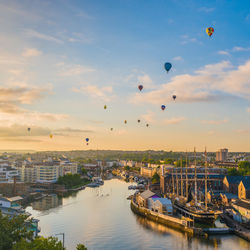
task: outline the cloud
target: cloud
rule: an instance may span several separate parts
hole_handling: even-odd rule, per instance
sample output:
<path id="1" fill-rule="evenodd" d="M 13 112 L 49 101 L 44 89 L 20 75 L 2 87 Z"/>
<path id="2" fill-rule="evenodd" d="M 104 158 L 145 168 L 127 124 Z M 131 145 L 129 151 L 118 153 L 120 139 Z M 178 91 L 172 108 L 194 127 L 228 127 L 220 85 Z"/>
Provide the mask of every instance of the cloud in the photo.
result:
<path id="1" fill-rule="evenodd" d="M 218 54 L 221 55 L 225 55 L 230 56 L 230 53 L 226 51 L 220 50 L 222 51 L 218 51 Z"/>
<path id="2" fill-rule="evenodd" d="M 63 63 L 58 63 L 57 66 L 60 67 L 61 67 L 59 74 L 62 76 L 76 76 L 96 71 L 95 69 L 87 66 L 81 65 L 67 65 Z"/>
<path id="3" fill-rule="evenodd" d="M 184 44 L 191 43 L 197 43 L 198 41 L 196 38 L 192 37 L 191 37 L 188 35 L 185 35 L 181 36 L 181 44 L 186 45 Z"/>
<path id="4" fill-rule="evenodd" d="M 67 127 L 63 128 L 60 128 L 53 131 L 57 132 L 72 133 L 91 133 L 94 131 L 92 130 L 82 129 L 78 129 Z"/>
<path id="5" fill-rule="evenodd" d="M 155 118 L 155 113 L 151 111 L 147 111 L 147 113 L 142 115 L 141 114 L 142 120 L 143 118 L 146 122 L 150 123 L 154 123 L 156 119 Z"/>
<path id="6" fill-rule="evenodd" d="M 222 120 L 201 120 L 202 125 L 203 124 L 216 125 L 218 125 L 228 123 L 228 120 L 226 119 Z"/>
<path id="7" fill-rule="evenodd" d="M 109 86 L 99 87 L 95 85 L 86 85 L 79 88 L 73 88 L 72 90 L 75 92 L 81 93 L 85 95 L 89 96 L 93 98 L 98 98 L 103 100 L 107 102 L 111 101 L 114 97 L 113 93 L 113 89 L 112 86 Z"/>
<path id="8" fill-rule="evenodd" d="M 5 103 L 3 102 L 10 103 L 30 104 L 34 101 L 37 100 L 38 100 L 45 96 L 45 94 L 49 93 L 49 89 L 47 88 L 38 88 L 32 87 L 33 88 L 24 87 L 8 87 L 10 88 L 4 87 L 0 87 L 0 103 Z"/>
<path id="9" fill-rule="evenodd" d="M 207 7 L 202 7 L 198 9 L 198 11 L 203 12 L 210 13 L 208 12 L 212 12 L 216 9 L 214 8 L 213 8 L 209 7 L 211 8 Z"/>
<path id="10" fill-rule="evenodd" d="M 53 36 L 41 33 L 34 30 L 25 30 L 25 35 L 31 38 L 35 38 L 43 40 L 55 42 L 62 45 L 63 41 Z"/>
<path id="11" fill-rule="evenodd" d="M 137 77 L 138 82 L 144 86 L 144 87 L 149 89 L 150 88 L 155 88 L 155 85 L 154 85 L 152 80 L 148 74 L 145 74 Z"/>
<path id="12" fill-rule="evenodd" d="M 250 129 L 237 129 L 235 132 L 239 134 L 244 134 L 242 135 L 246 134 L 250 134 Z"/>
<path id="13" fill-rule="evenodd" d="M 233 47 L 232 51 L 235 52 L 249 51 L 250 51 L 250 47 L 245 48 L 243 47 L 236 46 L 234 47 Z"/>
<path id="14" fill-rule="evenodd" d="M 178 124 L 184 121 L 185 120 L 187 119 L 183 117 L 174 117 L 172 118 L 166 119 L 162 122 L 165 124 Z"/>
<path id="15" fill-rule="evenodd" d="M 211 102 L 238 97 L 248 99 L 250 100 L 250 59 L 244 65 L 240 65 L 236 68 L 228 61 L 222 61 L 218 63 L 206 65 L 203 67 L 197 70 L 192 74 L 183 74 L 172 77 L 169 82 L 159 85 L 158 88 L 146 93 L 136 93 L 130 98 L 130 102 L 138 104 L 146 103 L 157 104 L 172 102 L 172 96 L 174 93 L 177 97 L 176 101 L 184 103 L 203 102 Z"/>
<path id="16" fill-rule="evenodd" d="M 37 126 L 32 126 L 31 128 L 31 132 L 27 131 L 27 126 L 23 125 L 20 125 L 14 124 L 10 126 L 0 126 L 0 137 L 17 137 L 28 136 L 26 137 L 33 136 L 46 136 L 50 134 L 51 133 L 50 129 Z"/>
<path id="17" fill-rule="evenodd" d="M 173 61 L 184 61 L 184 60 L 181 56 L 177 56 L 173 58 Z"/>
<path id="18" fill-rule="evenodd" d="M 42 52 L 34 48 L 28 48 L 24 50 L 22 54 L 22 56 L 27 57 L 31 57 L 38 56 L 42 54 Z"/>
<path id="19" fill-rule="evenodd" d="M 248 109 L 247 107 L 247 112 L 250 113 L 250 106 Z"/>
<path id="20" fill-rule="evenodd" d="M 208 135 L 214 135 L 215 133 L 215 131 L 214 130 L 210 130 L 209 132 L 208 130 Z"/>

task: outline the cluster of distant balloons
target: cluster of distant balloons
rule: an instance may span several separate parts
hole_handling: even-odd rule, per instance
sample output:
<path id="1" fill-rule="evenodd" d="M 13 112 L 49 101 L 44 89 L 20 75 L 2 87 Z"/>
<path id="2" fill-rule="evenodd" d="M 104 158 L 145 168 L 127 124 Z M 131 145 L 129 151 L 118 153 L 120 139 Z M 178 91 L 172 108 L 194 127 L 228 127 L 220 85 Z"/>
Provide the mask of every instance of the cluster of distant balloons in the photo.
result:
<path id="1" fill-rule="evenodd" d="M 214 32 L 214 28 L 213 27 L 209 27 L 207 28 L 206 29 L 206 33 L 207 33 L 210 38 Z M 168 73 L 172 67 L 172 64 L 170 62 L 166 62 L 164 65 L 164 67 L 167 72 Z M 139 92 L 140 91 L 142 91 L 144 87 L 144 86 L 140 84 L 141 85 L 138 85 Z M 90 138 L 89 140 L 89 138 L 85 138 L 86 144 L 88 147 L 89 143 Z M 166 107 L 165 105 L 161 105 L 162 112 L 163 111 L 164 111 Z M 172 95 L 173 101 L 174 99 L 174 102 L 177 97 L 176 95 Z M 50 139 L 54 138 L 53 137 L 53 134 L 49 134 Z M 31 130 L 31 128 L 29 127 L 27 129 L 29 133 Z M 106 110 L 107 109 L 107 105 L 104 105 L 104 109 Z M 136 121 L 139 123 L 142 121 L 139 119 Z M 149 125 L 147 122 L 146 127 L 149 127 Z M 124 123 L 127 124 L 127 120 L 125 120 Z M 110 128 L 111 131 L 113 131 L 113 128 Z"/>

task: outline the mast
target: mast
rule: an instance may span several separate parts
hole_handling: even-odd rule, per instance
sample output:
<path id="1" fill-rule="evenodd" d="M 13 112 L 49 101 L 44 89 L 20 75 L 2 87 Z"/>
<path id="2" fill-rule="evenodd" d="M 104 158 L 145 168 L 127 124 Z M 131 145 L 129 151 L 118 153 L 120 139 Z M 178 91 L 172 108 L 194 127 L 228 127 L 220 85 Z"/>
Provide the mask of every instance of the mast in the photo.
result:
<path id="1" fill-rule="evenodd" d="M 172 192 L 174 195 L 175 191 L 174 178 L 174 169 L 172 169 L 172 180 L 173 192 Z"/>
<path id="2" fill-rule="evenodd" d="M 197 177 L 196 162 L 196 150 L 194 147 L 195 159 L 195 205 L 197 205 Z"/>
<path id="3" fill-rule="evenodd" d="M 188 173 L 187 166 L 188 168 L 187 157 L 187 150 L 186 152 L 186 197 L 188 200 Z"/>
<path id="4" fill-rule="evenodd" d="M 182 161 L 182 156 L 181 158 L 181 197 L 183 197 L 183 175 L 182 177 L 183 172 Z"/>
<path id="5" fill-rule="evenodd" d="M 179 190 L 178 179 L 178 175 L 177 166 L 176 169 L 176 184 L 177 190 L 176 188 L 177 192 L 176 190 L 177 194 L 177 197 L 179 197 Z"/>
<path id="6" fill-rule="evenodd" d="M 207 212 L 207 156 L 206 147 L 205 150 L 205 209 Z"/>

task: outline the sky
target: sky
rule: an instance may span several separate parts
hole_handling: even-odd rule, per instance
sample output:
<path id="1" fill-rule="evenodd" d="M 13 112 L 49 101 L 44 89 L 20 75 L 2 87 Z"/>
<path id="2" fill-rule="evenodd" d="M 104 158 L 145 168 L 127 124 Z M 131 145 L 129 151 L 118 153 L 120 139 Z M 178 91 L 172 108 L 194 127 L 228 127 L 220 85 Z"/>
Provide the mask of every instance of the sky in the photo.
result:
<path id="1" fill-rule="evenodd" d="M 225 147 L 232 151 L 250 151 L 250 4 L 249 0 L 235 1 L 219 0 L 215 1 L 183 0 L 105 0 L 50 0 L 0 0 L 0 150 L 85 150 L 89 149 L 152 150 L 180 151 L 193 150 L 194 146 L 201 151 L 206 147 L 209 152 Z M 214 27 L 214 33 L 210 38 L 206 33 L 206 27 Z M 168 74 L 164 69 L 164 62 L 170 62 L 172 67 Z M 139 84 L 145 86 L 141 92 L 137 89 Z M 162 112 L 161 105 L 166 105 L 166 109 Z M 172 100 L 172 95 L 177 95 L 176 101 Z M 90 138 L 87 146 L 85 138 Z M 49 134 L 54 134 L 51 140 Z"/>

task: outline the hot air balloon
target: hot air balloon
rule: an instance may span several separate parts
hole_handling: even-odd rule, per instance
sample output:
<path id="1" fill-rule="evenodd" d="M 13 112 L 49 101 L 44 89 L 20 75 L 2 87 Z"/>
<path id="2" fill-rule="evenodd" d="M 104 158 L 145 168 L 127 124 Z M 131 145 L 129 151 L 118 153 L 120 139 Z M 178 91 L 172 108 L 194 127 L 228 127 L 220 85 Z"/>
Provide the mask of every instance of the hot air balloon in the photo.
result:
<path id="1" fill-rule="evenodd" d="M 176 95 L 174 95 L 171 97 L 175 100 L 176 99 Z"/>
<path id="2" fill-rule="evenodd" d="M 89 144 L 90 143 L 86 143 L 87 147 Z"/>
<path id="3" fill-rule="evenodd" d="M 125 120 L 124 123 L 127 124 L 127 120 Z"/>
<path id="4" fill-rule="evenodd" d="M 146 124 L 147 127 L 149 127 L 149 124 Z"/>
<path id="5" fill-rule="evenodd" d="M 143 85 L 139 85 L 138 88 L 140 91 L 143 89 Z"/>
<path id="6" fill-rule="evenodd" d="M 107 109 L 107 105 L 104 105 L 104 109 Z"/>
<path id="7" fill-rule="evenodd" d="M 172 64 L 168 62 L 166 62 L 164 66 L 164 67 L 167 72 L 167 74 L 172 67 Z"/>
<path id="8" fill-rule="evenodd" d="M 53 137 L 53 135 L 51 134 L 49 136 L 51 140 Z"/>
<path id="9" fill-rule="evenodd" d="M 140 123 L 140 119 L 138 119 L 138 123 Z"/>
<path id="10" fill-rule="evenodd" d="M 113 131 L 113 128 L 109 129 L 112 131 Z"/>
<path id="11" fill-rule="evenodd" d="M 31 128 L 27 128 L 28 132 L 32 131 L 31 130 Z"/>
<path id="12" fill-rule="evenodd" d="M 210 27 L 206 29 L 206 33 L 207 33 L 210 38 L 214 32 L 214 28 Z"/>
<path id="13" fill-rule="evenodd" d="M 165 105 L 161 105 L 161 109 L 164 111 L 166 107 Z"/>
<path id="14" fill-rule="evenodd" d="M 87 143 L 89 140 L 89 138 L 84 139 L 86 140 Z"/>

